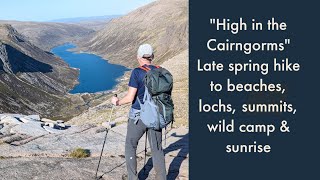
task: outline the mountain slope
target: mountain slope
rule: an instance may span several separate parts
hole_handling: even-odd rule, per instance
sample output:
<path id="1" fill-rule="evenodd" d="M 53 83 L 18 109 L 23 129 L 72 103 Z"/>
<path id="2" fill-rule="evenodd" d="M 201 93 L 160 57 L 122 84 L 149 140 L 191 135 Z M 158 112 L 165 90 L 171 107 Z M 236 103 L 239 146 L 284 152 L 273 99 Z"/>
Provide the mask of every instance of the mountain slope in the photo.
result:
<path id="1" fill-rule="evenodd" d="M 102 29 L 106 24 L 106 23 L 115 18 L 120 17 L 120 15 L 105 15 L 107 16 L 102 16 L 84 17 L 70 18 L 58 19 L 50 21 L 51 22 L 57 22 L 71 24 L 80 25 L 78 26 L 84 27 L 95 30 L 96 31 Z"/>
<path id="2" fill-rule="evenodd" d="M 187 49 L 188 47 L 188 1 L 184 0 L 159 0 L 142 7 L 122 17 L 111 20 L 104 28 L 96 33 L 93 37 L 88 40 L 82 41 L 79 45 L 81 50 L 88 51 L 101 55 L 112 63 L 121 64 L 129 67 L 133 67 L 137 65 L 136 58 L 136 51 L 139 45 L 143 43 L 149 43 L 154 46 L 156 59 L 155 62 L 159 64 Z"/>
<path id="3" fill-rule="evenodd" d="M 51 116 L 55 114 L 58 109 L 65 107 L 69 100 L 64 96 L 77 82 L 78 72 L 74 69 L 70 68 L 65 62 L 51 54 L 42 50 L 31 43 L 20 34 L 10 25 L 0 25 L 0 112 L 24 113 L 28 114 L 33 113 L 38 113 L 44 115 Z"/>
<path id="4" fill-rule="evenodd" d="M 54 47 L 68 42 L 72 42 L 79 39 L 86 37 L 96 31 L 87 27 L 74 24 L 60 23 L 33 22 L 11 21 L 0 21 L 0 24 L 9 24 L 13 26 L 19 33 L 25 37 L 32 43 L 46 51 L 50 51 L 50 49 Z"/>

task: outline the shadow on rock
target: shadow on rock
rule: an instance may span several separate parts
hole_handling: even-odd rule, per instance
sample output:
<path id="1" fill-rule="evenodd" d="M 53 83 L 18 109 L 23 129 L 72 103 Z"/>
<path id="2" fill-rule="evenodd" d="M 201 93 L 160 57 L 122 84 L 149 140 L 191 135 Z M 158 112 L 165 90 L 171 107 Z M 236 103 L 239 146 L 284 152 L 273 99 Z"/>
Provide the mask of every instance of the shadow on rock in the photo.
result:
<path id="1" fill-rule="evenodd" d="M 6 49 L 8 56 L 8 62 L 4 62 L 0 61 L 0 72 L 2 70 L 11 72 L 15 74 L 18 73 L 37 72 L 45 73 L 52 72 L 53 67 L 50 65 L 39 61 L 21 52 L 13 47 L 7 44 Z"/>
<path id="2" fill-rule="evenodd" d="M 180 137 L 182 138 L 171 144 L 166 148 L 164 150 L 164 154 L 166 155 L 171 152 L 174 151 L 179 150 L 178 154 L 175 156 L 170 165 L 167 174 L 167 179 L 170 180 L 174 180 L 178 177 L 183 160 L 187 159 L 186 158 L 189 153 L 188 141 L 189 143 L 189 136 L 188 134 L 184 135 L 178 135 L 174 133 L 170 136 L 175 137 Z M 139 173 L 139 179 L 142 180 L 146 180 L 149 175 L 150 171 L 152 170 L 153 166 L 152 158 L 149 158 L 148 162 L 146 164 L 141 170 Z"/>

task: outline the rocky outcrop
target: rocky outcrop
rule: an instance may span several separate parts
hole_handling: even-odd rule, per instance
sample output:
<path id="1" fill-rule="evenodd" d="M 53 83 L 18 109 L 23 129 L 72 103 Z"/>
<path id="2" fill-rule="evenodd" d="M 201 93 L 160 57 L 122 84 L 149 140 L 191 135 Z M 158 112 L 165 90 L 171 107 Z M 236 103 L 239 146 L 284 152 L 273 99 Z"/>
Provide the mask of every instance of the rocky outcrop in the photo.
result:
<path id="1" fill-rule="evenodd" d="M 49 127 L 44 124 L 53 122 L 57 126 L 62 121 L 54 121 L 34 115 L 29 116 L 18 114 L 0 114 L 0 176 L 4 179 L 30 179 L 34 178 L 39 179 L 93 179 L 106 132 L 104 126 L 88 124 L 76 126 L 67 124 L 65 129 L 53 128 L 57 133 L 48 131 L 43 127 Z M 120 179 L 126 171 L 124 155 L 124 146 L 127 124 L 125 123 L 116 126 L 109 131 L 98 176 L 103 175 L 102 179 Z M 183 128 L 173 129 L 167 134 L 166 146 L 164 146 L 168 175 L 168 179 L 188 179 L 188 159 L 189 155 L 188 138 L 188 129 Z M 85 159 L 73 159 L 68 157 L 71 151 L 80 147 L 90 151 L 90 157 Z M 137 152 L 138 170 L 143 169 L 144 138 L 141 138 Z M 147 148 L 147 157 L 146 176 L 150 179 L 154 179 L 154 170 L 151 171 L 152 164 L 149 145 Z M 7 121 L 10 116 L 11 120 Z"/>
<path id="2" fill-rule="evenodd" d="M 88 40 L 86 39 L 79 44 L 81 50 L 88 51 L 101 55 L 106 59 L 115 64 L 121 64 L 128 67 L 132 67 L 137 66 L 136 57 L 136 51 L 139 45 L 143 43 L 148 43 L 152 44 L 155 50 L 155 63 L 159 64 L 187 49 L 188 47 L 188 0 L 159 0 L 142 7 L 124 16 L 112 20 L 101 30 L 96 33 L 93 37 Z"/>
<path id="3" fill-rule="evenodd" d="M 1 126 L 0 131 L 1 135 L 6 136 L 15 135 L 13 134 L 20 135 L 28 135 L 25 137 L 35 137 L 42 136 L 46 135 L 50 133 L 62 133 L 66 132 L 64 130 L 71 128 L 71 126 L 65 126 L 63 121 L 53 121 L 49 123 L 47 122 L 45 118 L 41 119 L 40 120 L 40 116 L 36 115 L 32 115 L 8 114 L 0 114 L 0 122 Z"/>

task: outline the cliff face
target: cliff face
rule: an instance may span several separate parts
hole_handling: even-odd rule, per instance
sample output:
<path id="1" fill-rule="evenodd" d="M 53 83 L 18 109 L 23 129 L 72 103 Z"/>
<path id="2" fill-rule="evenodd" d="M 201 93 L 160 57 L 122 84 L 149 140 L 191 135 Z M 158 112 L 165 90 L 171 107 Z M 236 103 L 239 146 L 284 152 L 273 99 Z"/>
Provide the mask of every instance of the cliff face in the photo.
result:
<path id="1" fill-rule="evenodd" d="M 98 54 L 111 61 L 110 62 L 124 65 L 128 67 L 133 67 L 137 65 L 136 58 L 136 51 L 139 45 L 143 43 L 149 43 L 154 46 L 156 56 L 155 63 L 159 64 L 187 49 L 188 47 L 188 1 L 184 0 L 159 0 L 140 8 L 122 17 L 111 20 L 103 29 L 99 31 L 91 38 L 80 43 L 80 49 Z"/>
<path id="2" fill-rule="evenodd" d="M 78 72 L 74 69 L 71 68 L 64 62 L 50 53 L 44 51 L 32 44 L 27 40 L 13 28 L 9 25 L 0 25 L 0 112 L 16 112 L 29 114 L 32 113 L 38 113 L 44 115 L 53 115 L 58 109 L 63 108 L 68 100 L 64 96 L 77 82 Z"/>

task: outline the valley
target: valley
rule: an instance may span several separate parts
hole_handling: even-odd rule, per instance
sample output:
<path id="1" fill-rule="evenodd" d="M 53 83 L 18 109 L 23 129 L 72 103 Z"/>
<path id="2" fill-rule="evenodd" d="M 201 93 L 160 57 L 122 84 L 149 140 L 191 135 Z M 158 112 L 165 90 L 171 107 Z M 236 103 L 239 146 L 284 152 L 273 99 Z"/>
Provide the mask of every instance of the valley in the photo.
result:
<path id="1" fill-rule="evenodd" d="M 84 93 L 72 94 L 68 93 L 79 84 L 79 70 L 72 68 L 62 60 L 52 54 L 51 49 L 66 43 L 74 43 L 77 47 L 70 50 L 76 53 L 85 52 L 96 54 L 104 59 L 108 59 L 109 63 L 122 65 L 128 68 L 133 68 L 137 66 L 136 55 L 136 50 L 140 43 L 149 42 L 155 47 L 155 59 L 153 63 L 159 65 L 163 66 L 175 73 L 177 71 L 176 75 L 174 91 L 178 99 L 186 99 L 181 104 L 175 107 L 181 111 L 177 111 L 177 125 L 183 124 L 187 124 L 186 120 L 181 120 L 186 118 L 187 102 L 188 81 L 187 78 L 188 66 L 187 62 L 188 54 L 188 34 L 187 1 L 177 0 L 172 1 L 164 0 L 160 2 L 156 1 L 138 9 L 124 16 L 117 17 L 100 22 L 104 27 L 99 30 L 90 29 L 90 26 L 82 26 L 81 23 L 89 21 L 83 21 L 80 23 L 69 22 L 65 23 L 59 22 L 31 22 L 9 21 L 0 21 L 0 24 L 7 23 L 11 23 L 10 27 L 17 33 L 19 33 L 19 37 L 16 37 L 17 44 L 30 44 L 47 56 L 54 57 L 56 60 L 49 62 L 61 65 L 65 68 L 69 69 L 74 74 L 69 78 L 60 67 L 55 69 L 59 69 L 57 79 L 66 81 L 63 86 L 56 84 L 46 88 L 42 84 L 48 85 L 50 81 L 48 78 L 52 72 L 36 72 L 19 75 L 29 80 L 28 84 L 21 85 L 29 88 L 27 91 L 38 92 L 30 89 L 30 85 L 38 84 L 45 95 L 37 98 L 37 95 L 26 94 L 27 98 L 22 101 L 21 95 L 8 99 L 10 95 L 15 94 L 17 90 L 14 88 L 2 87 L 5 98 L 0 106 L 0 112 L 29 114 L 36 113 L 48 118 L 68 120 L 81 119 L 85 116 L 93 121 L 98 123 L 102 121 L 95 118 L 100 116 L 98 112 L 91 116 L 89 114 L 97 109 L 102 112 L 101 117 L 110 110 L 100 107 L 104 107 L 111 94 L 106 91 L 102 91 L 98 93 Z M 121 94 L 126 90 L 126 86 L 130 73 L 128 72 L 121 77 L 116 78 L 118 84 L 105 87 L 107 89 L 113 88 L 112 92 Z M 33 81 L 26 74 L 36 74 L 47 79 L 46 81 Z M 151 22 L 155 25 L 148 28 L 145 24 L 146 20 Z M 163 11 L 167 12 L 165 16 L 161 16 Z M 29 48 L 30 51 L 35 51 L 34 48 Z M 2 76 L 9 76 L 7 72 Z M 37 59 L 44 58 L 40 55 Z M 29 52 L 22 52 L 29 55 Z M 40 103 L 42 107 L 37 107 Z M 6 34 L 1 31 L 0 34 Z M 37 93 L 38 96 L 43 93 Z M 112 81 L 116 81 L 113 77 Z"/>
<path id="2" fill-rule="evenodd" d="M 119 179 L 126 171 L 124 160 L 124 145 L 127 127 L 129 104 L 112 109 L 111 99 L 115 93 L 120 97 L 124 96 L 126 92 L 131 70 L 138 66 L 136 58 L 136 51 L 140 44 L 149 43 L 155 48 L 155 59 L 153 63 L 169 70 L 174 78 L 172 97 L 175 104 L 173 128 L 168 128 L 166 132 L 166 143 L 164 149 L 168 179 L 188 179 L 189 158 L 188 119 L 189 104 L 188 55 L 188 0 L 158 0 L 134 10 L 125 15 L 102 20 L 74 22 L 59 20 L 55 22 L 29 22 L 0 20 L 0 170 L 0 176 L 5 179 L 93 179 L 106 130 L 101 124 L 107 121 L 112 110 L 112 120 L 117 125 L 109 131 L 99 175 L 103 175 L 103 179 Z M 80 90 L 76 88 L 86 81 L 94 79 L 104 83 L 103 87 Z M 148 150 L 145 178 L 154 179 L 155 174 L 150 155 L 150 147 L 146 146 Z M 108 71 L 99 67 L 105 65 L 113 70 L 87 79 L 80 76 L 85 68 L 91 68 L 86 73 L 91 76 L 95 70 Z M 138 145 L 137 158 L 139 172 L 143 167 L 144 137 Z M 70 153 L 77 148 L 82 148 L 89 151 L 89 157 L 78 159 L 70 157 Z M 78 60 L 82 61 L 93 60 L 78 67 L 70 62 Z M 67 128 L 57 129 L 57 125 L 63 122 Z M 120 72 L 113 68 L 121 66 Z M 74 45 L 69 47 L 66 43 L 70 43 Z M 35 135 L 34 132 L 44 133 Z M 85 86 L 96 86 L 91 84 Z"/>
<path id="3" fill-rule="evenodd" d="M 44 51 L 31 43 L 10 25 L 0 25 L 0 68 L 0 85 L 1 89 L 0 94 L 1 99 L 0 112 L 15 113 L 23 113 L 27 114 L 36 113 L 51 117 L 56 116 L 67 115 L 62 109 L 67 109 L 74 113 L 80 113 L 80 111 L 72 110 L 71 111 L 73 104 L 70 98 L 66 96 L 69 89 L 73 88 L 77 83 L 78 71 L 69 67 L 64 61 L 54 56 L 50 53 Z"/>

